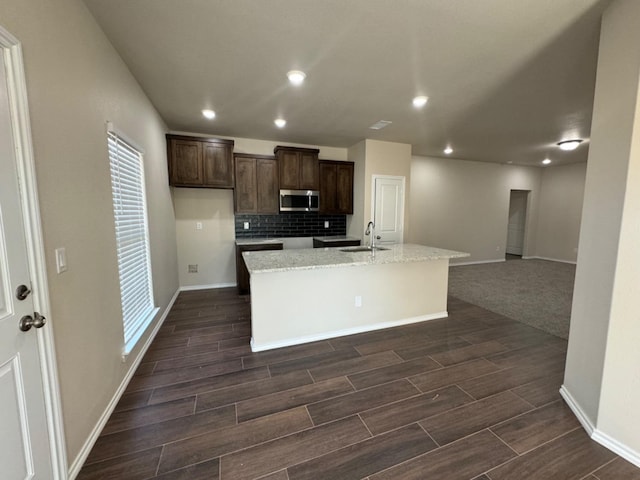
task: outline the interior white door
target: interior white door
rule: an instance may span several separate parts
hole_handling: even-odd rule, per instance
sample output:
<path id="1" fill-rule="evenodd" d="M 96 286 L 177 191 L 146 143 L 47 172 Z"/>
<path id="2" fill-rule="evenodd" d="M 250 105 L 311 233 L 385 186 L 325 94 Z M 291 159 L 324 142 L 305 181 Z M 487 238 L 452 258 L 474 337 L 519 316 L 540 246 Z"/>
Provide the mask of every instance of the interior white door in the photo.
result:
<path id="1" fill-rule="evenodd" d="M 3 479 L 12 480 L 38 478 L 53 478 L 46 418 L 42 373 L 38 345 L 37 328 L 33 325 L 25 332 L 19 328 L 20 319 L 34 318 L 33 302 L 29 294 L 21 301 L 16 293 L 19 286 L 23 285 L 30 289 L 30 283 L 25 235 L 16 168 L 14 144 L 12 133 L 5 65 L 0 59 L 0 173 L 0 258 L 0 472 Z M 30 322 L 25 320 L 23 328 Z"/>
<path id="2" fill-rule="evenodd" d="M 523 255 L 525 232 L 528 191 L 512 190 L 510 194 L 508 232 L 507 238 L 506 253 L 516 255 Z"/>
<path id="3" fill-rule="evenodd" d="M 383 244 L 389 244 L 402 243 L 403 239 L 404 199 L 404 177 L 396 177 L 374 176 L 374 196 L 373 200 L 374 210 L 373 217 L 375 225 L 375 233 L 377 237 L 381 237 L 376 242 Z"/>

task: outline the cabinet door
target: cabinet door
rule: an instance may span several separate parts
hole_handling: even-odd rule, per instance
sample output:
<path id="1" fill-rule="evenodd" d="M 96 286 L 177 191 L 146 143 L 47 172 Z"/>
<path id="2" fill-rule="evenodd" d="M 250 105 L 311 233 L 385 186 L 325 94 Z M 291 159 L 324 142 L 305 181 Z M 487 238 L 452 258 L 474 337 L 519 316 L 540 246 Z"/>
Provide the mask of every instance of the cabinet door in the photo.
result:
<path id="1" fill-rule="evenodd" d="M 319 190 L 319 163 L 317 154 L 301 152 L 299 158 L 300 169 L 299 180 L 299 188 L 302 189 Z"/>
<path id="2" fill-rule="evenodd" d="M 279 197 L 278 174 L 278 162 L 274 159 L 262 159 L 258 158 L 256 162 L 257 192 L 257 213 L 274 214 L 279 214 Z"/>
<path id="3" fill-rule="evenodd" d="M 278 157 L 279 165 L 280 189 L 292 189 L 294 190 L 299 188 L 299 172 L 300 168 L 299 161 L 299 154 L 296 152 L 280 151 Z"/>
<path id="4" fill-rule="evenodd" d="M 209 143 L 203 143 L 203 159 L 204 185 L 221 188 L 233 188 L 234 184 L 232 155 L 229 147 L 225 145 L 220 145 Z"/>
<path id="5" fill-rule="evenodd" d="M 336 187 L 337 183 L 336 172 L 336 165 L 332 162 L 320 162 L 319 166 L 320 186 L 320 213 L 336 213 L 337 208 L 336 195 Z"/>
<path id="6" fill-rule="evenodd" d="M 236 213 L 255 213 L 257 210 L 257 189 L 256 166 L 256 162 L 255 158 L 235 157 L 235 209 Z"/>
<path id="7" fill-rule="evenodd" d="M 337 213 L 346 214 L 353 214 L 353 191 L 354 169 L 354 164 L 352 163 L 340 162 L 336 164 L 336 209 Z"/>
<path id="8" fill-rule="evenodd" d="M 171 141 L 171 160 L 170 185 L 195 186 L 199 186 L 203 185 L 202 146 L 201 142 L 180 140 L 175 139 Z"/>

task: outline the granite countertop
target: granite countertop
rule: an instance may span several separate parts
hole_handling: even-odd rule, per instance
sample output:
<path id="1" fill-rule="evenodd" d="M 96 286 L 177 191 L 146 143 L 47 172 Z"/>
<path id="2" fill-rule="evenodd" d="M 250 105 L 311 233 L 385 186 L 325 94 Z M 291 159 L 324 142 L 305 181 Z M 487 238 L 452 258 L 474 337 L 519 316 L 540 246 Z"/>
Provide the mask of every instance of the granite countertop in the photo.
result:
<path id="1" fill-rule="evenodd" d="M 346 241 L 357 240 L 361 240 L 360 238 L 351 236 L 325 236 L 321 237 L 317 236 L 319 237 L 314 237 L 314 240 L 316 240 L 327 243 L 331 242 Z"/>
<path id="2" fill-rule="evenodd" d="M 388 250 L 376 251 L 373 255 L 369 252 L 344 252 L 337 248 L 304 249 L 276 251 L 244 252 L 243 255 L 247 268 L 251 274 L 288 271 L 302 269 L 311 269 L 396 263 L 403 263 L 467 257 L 468 253 L 460 252 L 413 244 L 398 244 L 387 246 Z"/>
<path id="3" fill-rule="evenodd" d="M 248 238 L 246 239 L 236 239 L 236 245 L 250 245 L 271 244 L 283 244 L 283 241 L 281 239 L 273 238 Z"/>

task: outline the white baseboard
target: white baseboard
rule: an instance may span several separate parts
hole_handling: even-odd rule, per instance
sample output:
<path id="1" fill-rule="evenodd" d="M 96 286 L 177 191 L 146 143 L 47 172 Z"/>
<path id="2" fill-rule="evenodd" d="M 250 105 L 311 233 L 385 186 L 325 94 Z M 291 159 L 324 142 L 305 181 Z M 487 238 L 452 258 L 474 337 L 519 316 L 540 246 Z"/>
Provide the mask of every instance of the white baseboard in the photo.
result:
<path id="1" fill-rule="evenodd" d="M 611 437 L 607 434 L 596 428 L 570 393 L 567 388 L 563 385 L 560 390 L 561 395 L 569 407 L 576 416 L 579 421 L 592 440 L 597 442 L 626 460 L 640 468 L 640 453 Z"/>
<path id="2" fill-rule="evenodd" d="M 591 437 L 595 441 L 617 454 L 621 457 L 638 467 L 640 467 L 640 453 L 619 442 L 608 435 L 597 429 L 596 429 Z"/>
<path id="3" fill-rule="evenodd" d="M 238 285 L 235 282 L 231 283 L 223 283 L 204 285 L 199 285 L 181 286 L 178 291 L 189 291 L 209 289 L 214 289 L 234 287 Z"/>
<path id="4" fill-rule="evenodd" d="M 592 436 L 594 431 L 595 431 L 595 427 L 593 423 L 582 409 L 568 390 L 564 384 L 561 387 L 559 392 L 560 394 L 579 421 L 590 437 Z"/>
<path id="5" fill-rule="evenodd" d="M 253 352 L 257 352 L 296 345 L 324 340 L 337 337 L 400 326 L 448 317 L 448 312 L 444 311 L 437 313 L 393 321 L 338 330 L 284 340 L 276 342 L 257 344 L 252 336 L 251 343 L 251 348 Z"/>
<path id="6" fill-rule="evenodd" d="M 130 367 L 118 388 L 87 439 L 69 468 L 68 476 L 68 480 L 74 480 L 79 473 L 95 443 L 118 403 L 141 361 L 171 309 L 181 289 L 177 289 L 168 305 L 136 357 L 131 364 Z"/>
<path id="7" fill-rule="evenodd" d="M 457 266 L 464 266 L 471 265 L 484 264 L 495 263 L 506 262 L 505 257 L 500 259 L 485 260 L 479 261 L 466 262 L 454 263 L 450 263 L 451 268 L 452 267 Z"/>
<path id="8" fill-rule="evenodd" d="M 546 257 L 536 256 L 528 256 L 524 257 L 524 256 L 521 258 L 526 259 L 535 259 L 549 261 L 561 263 L 571 264 L 575 265 L 578 263 L 575 261 L 571 261 Z"/>

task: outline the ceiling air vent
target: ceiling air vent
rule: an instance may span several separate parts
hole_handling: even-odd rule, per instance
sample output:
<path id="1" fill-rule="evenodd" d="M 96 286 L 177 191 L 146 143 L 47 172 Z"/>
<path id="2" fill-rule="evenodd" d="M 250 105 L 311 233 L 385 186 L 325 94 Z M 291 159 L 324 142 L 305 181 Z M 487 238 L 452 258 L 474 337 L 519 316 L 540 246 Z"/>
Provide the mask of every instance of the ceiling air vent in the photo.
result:
<path id="1" fill-rule="evenodd" d="M 368 127 L 370 128 L 368 129 L 379 130 L 387 126 L 392 123 L 391 121 L 381 120 Z"/>

